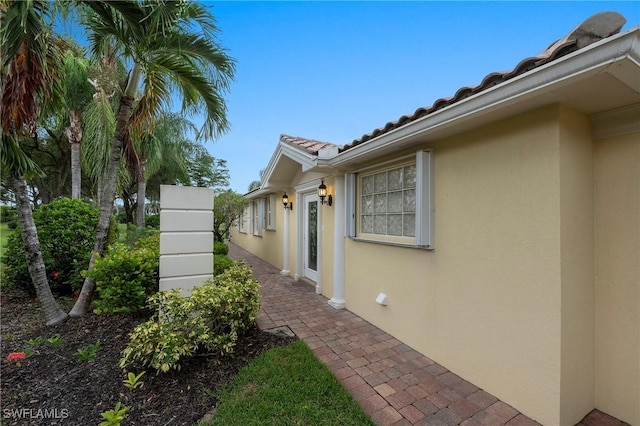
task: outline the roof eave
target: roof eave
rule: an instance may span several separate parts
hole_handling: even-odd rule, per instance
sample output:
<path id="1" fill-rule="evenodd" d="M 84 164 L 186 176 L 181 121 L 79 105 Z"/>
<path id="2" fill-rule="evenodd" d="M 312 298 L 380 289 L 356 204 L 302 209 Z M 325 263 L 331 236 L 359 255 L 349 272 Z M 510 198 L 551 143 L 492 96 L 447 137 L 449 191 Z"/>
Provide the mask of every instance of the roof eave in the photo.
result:
<path id="1" fill-rule="evenodd" d="M 269 183 L 273 174 L 277 167 L 280 160 L 283 156 L 290 158 L 300 164 L 303 172 L 313 169 L 317 164 L 318 160 L 317 156 L 310 154 L 281 141 L 280 141 L 275 149 L 265 170 L 262 177 L 260 190 L 271 191 Z M 253 196 L 253 192 L 245 195 L 249 196 Z M 276 189 L 283 189 L 281 188 L 273 188 Z"/>
<path id="2" fill-rule="evenodd" d="M 391 131 L 342 152 L 330 161 L 332 167 L 345 167 L 352 163 L 367 161 L 387 151 L 392 143 L 394 150 L 401 149 L 406 143 L 407 147 L 418 138 L 424 140 L 437 131 L 454 126 L 462 128 L 461 124 L 483 116 L 489 118 L 492 114 L 513 104 L 520 103 L 542 92 L 572 81 L 588 77 L 602 71 L 611 64 L 619 61 L 628 60 L 640 68 L 640 26 L 628 31 L 608 38 L 497 85 Z M 616 75 L 621 80 L 631 86 L 640 84 L 635 80 Z M 610 71 L 615 76 L 615 69 Z M 638 91 L 638 87 L 633 88 Z"/>

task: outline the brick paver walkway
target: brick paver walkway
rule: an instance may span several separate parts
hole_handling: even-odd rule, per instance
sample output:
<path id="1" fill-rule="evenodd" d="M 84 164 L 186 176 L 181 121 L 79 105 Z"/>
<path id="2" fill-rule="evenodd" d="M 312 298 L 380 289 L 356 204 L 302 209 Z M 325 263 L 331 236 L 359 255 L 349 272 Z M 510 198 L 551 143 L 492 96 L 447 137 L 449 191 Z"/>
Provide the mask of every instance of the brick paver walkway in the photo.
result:
<path id="1" fill-rule="evenodd" d="M 328 305 L 326 298 L 316 294 L 312 286 L 281 275 L 278 269 L 234 244 L 229 242 L 229 256 L 235 259 L 244 259 L 252 269 L 254 277 L 261 283 L 262 308 L 257 321 L 260 328 L 266 330 L 278 327 L 287 326 L 312 349 L 319 359 L 329 367 L 350 393 L 377 425 L 456 425 L 471 426 L 494 425 L 525 426 L 538 424 L 518 411 L 404 344 L 346 309 L 336 310 Z"/>

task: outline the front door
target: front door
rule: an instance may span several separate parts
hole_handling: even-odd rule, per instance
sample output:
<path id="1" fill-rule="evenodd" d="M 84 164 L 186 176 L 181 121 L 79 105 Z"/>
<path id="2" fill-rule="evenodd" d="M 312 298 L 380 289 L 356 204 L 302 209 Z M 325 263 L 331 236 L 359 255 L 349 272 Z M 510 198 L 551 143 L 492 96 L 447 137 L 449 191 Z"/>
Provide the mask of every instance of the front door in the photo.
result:
<path id="1" fill-rule="evenodd" d="M 304 237 L 303 246 L 303 256 L 304 262 L 303 266 L 304 276 L 312 281 L 317 282 L 318 259 L 318 223 L 319 225 L 318 213 L 319 203 L 317 193 L 304 195 L 304 226 L 303 233 Z"/>

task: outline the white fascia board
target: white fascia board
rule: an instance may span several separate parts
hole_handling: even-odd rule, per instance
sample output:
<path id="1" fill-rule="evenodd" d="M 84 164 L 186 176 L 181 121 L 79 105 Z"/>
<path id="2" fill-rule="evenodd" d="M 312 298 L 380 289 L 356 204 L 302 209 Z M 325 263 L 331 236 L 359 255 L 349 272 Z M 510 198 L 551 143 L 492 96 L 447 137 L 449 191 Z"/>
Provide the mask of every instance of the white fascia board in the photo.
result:
<path id="1" fill-rule="evenodd" d="M 265 182 L 269 182 L 269 180 L 274 171 L 277 164 L 282 155 L 282 150 L 280 144 L 278 144 L 268 163 L 262 176 L 261 185 Z"/>
<path id="2" fill-rule="evenodd" d="M 252 192 L 245 194 L 245 198 L 252 199 L 254 199 L 262 197 L 269 194 L 273 193 L 273 191 L 268 187 L 261 188 L 260 189 L 252 191 Z"/>
<path id="3" fill-rule="evenodd" d="M 315 167 L 318 160 L 316 156 L 303 152 L 282 142 L 279 142 L 267 165 L 263 174 L 261 183 L 264 184 L 270 181 L 271 177 L 283 155 L 297 162 L 301 165 L 303 171 L 307 171 Z"/>
<path id="4" fill-rule="evenodd" d="M 639 63 L 640 53 L 640 25 L 624 33 L 605 39 L 516 77 L 428 115 L 413 122 L 345 151 L 330 161 L 333 167 L 347 165 L 353 160 L 376 155 L 376 151 L 386 148 L 392 144 L 398 148 L 402 147 L 402 141 L 422 135 L 427 136 L 432 131 L 453 126 L 462 121 L 491 113 L 495 110 L 523 100 L 538 92 L 601 72 L 613 63 L 626 59 Z"/>
<path id="5" fill-rule="evenodd" d="M 293 147 L 283 142 L 279 142 L 279 149 L 281 150 L 281 154 L 286 156 L 297 162 L 302 166 L 302 170 L 306 171 L 316 166 L 317 160 L 317 156 L 311 154 L 303 151 L 299 149 Z"/>

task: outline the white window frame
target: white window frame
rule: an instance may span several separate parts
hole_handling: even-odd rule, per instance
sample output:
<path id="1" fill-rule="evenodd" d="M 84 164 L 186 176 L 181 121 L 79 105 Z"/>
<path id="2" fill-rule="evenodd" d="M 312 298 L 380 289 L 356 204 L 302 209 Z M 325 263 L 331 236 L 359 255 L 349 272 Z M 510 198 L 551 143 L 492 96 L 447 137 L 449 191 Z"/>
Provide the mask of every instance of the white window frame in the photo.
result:
<path id="1" fill-rule="evenodd" d="M 388 161 L 347 174 L 345 179 L 346 187 L 346 232 L 348 237 L 356 240 L 370 242 L 428 249 L 434 249 L 433 240 L 433 183 L 432 150 L 421 150 L 416 152 L 415 156 L 407 156 Z M 415 237 L 402 237 L 368 234 L 363 234 L 359 231 L 360 221 L 360 204 L 359 189 L 360 181 L 359 176 L 393 168 L 404 163 L 413 163 L 410 158 L 415 157 L 416 173 L 416 200 L 415 223 Z"/>
<path id="2" fill-rule="evenodd" d="M 249 208 L 245 207 L 242 212 L 238 220 L 238 231 L 241 233 L 247 233 L 246 224 L 247 223 L 246 218 L 247 213 L 248 209 Z"/>
<path id="3" fill-rule="evenodd" d="M 255 236 L 261 236 L 263 227 L 263 220 L 264 200 L 263 198 L 259 198 L 251 200 L 250 209 L 250 232 Z"/>
<path id="4" fill-rule="evenodd" d="M 275 200 L 275 196 L 276 195 L 272 194 L 264 198 L 265 205 L 264 212 L 264 219 L 265 229 L 274 231 L 276 229 L 275 212 L 275 205 L 276 207 Z"/>

